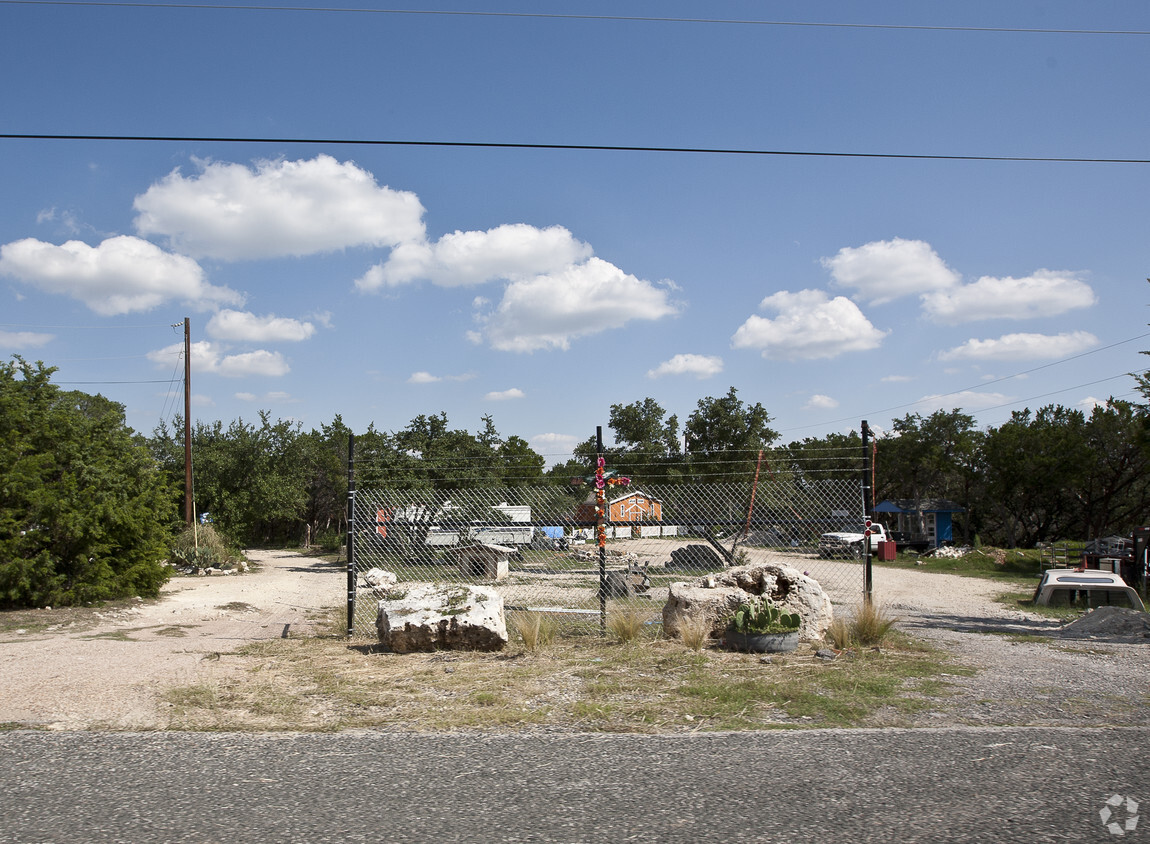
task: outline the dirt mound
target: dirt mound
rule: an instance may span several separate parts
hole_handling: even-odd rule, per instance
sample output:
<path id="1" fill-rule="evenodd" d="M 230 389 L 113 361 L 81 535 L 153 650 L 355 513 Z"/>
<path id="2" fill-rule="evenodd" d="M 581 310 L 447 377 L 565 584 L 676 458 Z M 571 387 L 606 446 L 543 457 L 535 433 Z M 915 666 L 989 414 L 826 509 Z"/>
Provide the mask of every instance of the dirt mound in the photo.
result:
<path id="1" fill-rule="evenodd" d="M 1142 612 L 1132 609 L 1113 606 L 1105 606 L 1096 609 L 1062 628 L 1061 635 L 1078 638 L 1134 639 L 1150 638 L 1150 613 Z"/>

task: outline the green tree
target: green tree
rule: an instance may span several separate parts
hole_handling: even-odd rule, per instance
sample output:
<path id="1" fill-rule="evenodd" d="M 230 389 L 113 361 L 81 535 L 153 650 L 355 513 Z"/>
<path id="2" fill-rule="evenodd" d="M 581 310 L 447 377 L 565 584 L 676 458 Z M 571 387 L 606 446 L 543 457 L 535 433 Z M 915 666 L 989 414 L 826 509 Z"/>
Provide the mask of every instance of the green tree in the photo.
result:
<path id="1" fill-rule="evenodd" d="M 54 369 L 18 358 L 0 365 L 0 607 L 59 605 L 111 599 L 132 595 L 155 596 L 169 575 L 162 564 L 170 538 L 176 497 L 164 474 L 124 422 L 123 407 L 103 397 L 59 390 L 50 380 Z"/>
<path id="2" fill-rule="evenodd" d="M 876 502 L 886 499 L 907 499 L 920 502 L 929 499 L 948 499 L 970 509 L 978 480 L 983 433 L 976 429 L 974 418 L 958 409 L 936 411 L 926 417 L 916 413 L 893 421 L 890 433 L 877 440 L 875 450 L 876 472 L 875 492 Z M 924 515 L 919 511 L 919 531 L 925 532 Z M 969 533 L 970 520 L 966 519 L 960 522 Z"/>
<path id="3" fill-rule="evenodd" d="M 699 400 L 695 409 L 688 418 L 685 427 L 689 465 L 692 475 L 702 480 L 713 481 L 750 481 L 754 474 L 760 450 L 769 448 L 779 434 L 768 426 L 772 419 L 760 403 L 749 405 L 738 398 L 736 387 L 731 387 L 725 396 L 718 398 L 709 397 Z"/>
<path id="4" fill-rule="evenodd" d="M 673 482 L 682 478 L 679 424 L 676 414 L 666 418 L 666 411 L 653 399 L 649 397 L 627 405 L 613 404 L 610 408 L 609 424 L 617 446 L 608 453 L 610 466 L 622 474 L 635 477 L 640 482 Z"/>
<path id="5" fill-rule="evenodd" d="M 1082 521 L 1082 503 L 1078 494 L 1085 484 L 1093 457 L 1089 447 L 1084 413 L 1057 405 L 1049 405 L 1033 413 L 1028 409 L 1013 412 L 1009 421 L 988 432 L 984 448 L 985 506 L 989 531 L 994 538 L 1010 547 L 1031 546 L 1037 542 L 1064 538 L 1076 532 Z"/>
<path id="6" fill-rule="evenodd" d="M 269 412 L 260 411 L 258 425 L 237 419 L 225 427 L 221 421 L 197 422 L 192 429 L 193 484 L 195 511 L 208 512 L 217 528 L 232 540 L 248 546 L 301 541 L 309 499 L 309 475 L 315 466 L 309 463 L 299 424 L 284 420 L 271 421 Z M 151 448 L 173 477 L 183 477 L 183 452 L 172 431 L 182 430 L 182 421 L 177 419 L 170 428 L 162 422 L 153 433 Z"/>

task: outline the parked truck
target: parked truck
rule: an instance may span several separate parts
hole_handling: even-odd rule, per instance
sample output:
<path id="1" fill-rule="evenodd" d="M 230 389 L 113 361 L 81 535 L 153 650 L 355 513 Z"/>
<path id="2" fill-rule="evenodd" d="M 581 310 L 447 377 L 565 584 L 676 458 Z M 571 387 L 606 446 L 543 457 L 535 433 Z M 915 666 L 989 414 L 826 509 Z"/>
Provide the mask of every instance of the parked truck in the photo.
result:
<path id="1" fill-rule="evenodd" d="M 878 552 L 880 542 L 886 542 L 888 538 L 884 526 L 874 521 L 869 526 L 861 525 L 856 530 L 829 532 L 821 535 L 818 542 L 818 557 L 849 557 L 857 559 L 863 556 L 868 529 L 871 550 L 873 554 Z"/>

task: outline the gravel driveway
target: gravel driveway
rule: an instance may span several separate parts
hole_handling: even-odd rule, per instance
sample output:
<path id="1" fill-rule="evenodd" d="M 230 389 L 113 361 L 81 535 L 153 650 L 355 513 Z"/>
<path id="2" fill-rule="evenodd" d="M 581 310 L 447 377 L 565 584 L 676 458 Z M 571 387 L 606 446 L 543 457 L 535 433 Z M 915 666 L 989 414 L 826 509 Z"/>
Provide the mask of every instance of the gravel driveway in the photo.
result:
<path id="1" fill-rule="evenodd" d="M 220 678 L 237 669 L 218 657 L 249 641 L 307 633 L 319 611 L 341 603 L 346 587 L 344 568 L 286 551 L 251 551 L 248 555 L 260 568 L 247 575 L 173 579 L 163 590 L 163 599 L 93 616 L 87 623 L 52 622 L 53 610 L 36 613 L 38 623 L 25 629 L 0 628 L 0 723 L 56 729 L 163 729 L 167 724 L 161 694 L 168 687 Z M 919 716 L 919 725 L 1146 725 L 1150 720 L 1150 639 L 1106 636 L 1092 639 L 1063 639 L 1057 623 L 996 602 L 1004 586 L 981 579 L 886 568 L 875 568 L 875 596 L 907 632 L 954 653 L 958 664 L 979 669 L 972 675 L 947 678 L 954 686 L 932 711 Z M 837 604 L 849 606 L 858 596 L 831 593 Z"/>

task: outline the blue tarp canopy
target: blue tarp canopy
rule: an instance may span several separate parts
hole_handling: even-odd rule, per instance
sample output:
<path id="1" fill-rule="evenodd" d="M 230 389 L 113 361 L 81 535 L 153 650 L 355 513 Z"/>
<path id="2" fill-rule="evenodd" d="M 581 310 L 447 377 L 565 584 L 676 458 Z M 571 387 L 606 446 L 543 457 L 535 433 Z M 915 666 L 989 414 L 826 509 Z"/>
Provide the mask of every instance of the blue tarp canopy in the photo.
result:
<path id="1" fill-rule="evenodd" d="M 925 499 L 919 502 L 907 499 L 893 501 L 885 500 L 873 508 L 873 512 L 880 513 L 914 513 L 920 511 L 924 513 L 945 513 L 964 512 L 965 508 L 952 501 L 939 499 Z"/>

